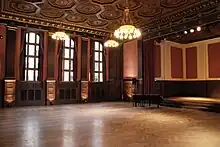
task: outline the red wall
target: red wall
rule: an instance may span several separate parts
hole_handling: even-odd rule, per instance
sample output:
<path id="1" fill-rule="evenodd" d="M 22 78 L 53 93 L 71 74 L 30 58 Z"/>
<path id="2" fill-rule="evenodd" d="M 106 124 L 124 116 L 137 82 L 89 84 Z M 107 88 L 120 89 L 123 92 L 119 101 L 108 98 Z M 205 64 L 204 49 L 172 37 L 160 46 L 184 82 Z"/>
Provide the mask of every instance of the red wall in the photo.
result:
<path id="1" fill-rule="evenodd" d="M 180 48 L 175 47 L 171 47 L 171 77 L 174 78 L 183 78 L 183 56 L 182 49 Z"/>
<path id="2" fill-rule="evenodd" d="M 156 78 L 161 77 L 161 47 L 158 45 L 156 45 L 155 50 L 155 76 Z"/>
<path id="3" fill-rule="evenodd" d="M 209 73 L 209 78 L 220 78 L 220 43 L 216 43 L 212 44 L 209 44 L 208 47 L 208 63 L 209 67 L 208 65 Z"/>
<path id="4" fill-rule="evenodd" d="M 135 41 L 131 41 L 124 43 L 123 54 L 124 55 L 123 59 L 124 61 L 123 60 L 124 67 L 123 65 L 124 70 L 123 72 L 124 78 L 137 78 L 138 76 L 138 51 L 137 40 L 133 40 Z"/>
<path id="5" fill-rule="evenodd" d="M 0 79 L 3 79 L 4 78 L 5 70 L 5 58 L 6 54 L 5 56 L 6 50 L 5 51 L 6 47 L 6 27 L 4 25 L 0 25 L 0 34 L 2 37 L 0 40 Z M 13 62 L 12 64 L 14 64 Z"/>
<path id="6" fill-rule="evenodd" d="M 191 79 L 196 79 L 197 77 L 197 47 L 189 47 L 191 48 L 186 48 L 186 78 Z"/>

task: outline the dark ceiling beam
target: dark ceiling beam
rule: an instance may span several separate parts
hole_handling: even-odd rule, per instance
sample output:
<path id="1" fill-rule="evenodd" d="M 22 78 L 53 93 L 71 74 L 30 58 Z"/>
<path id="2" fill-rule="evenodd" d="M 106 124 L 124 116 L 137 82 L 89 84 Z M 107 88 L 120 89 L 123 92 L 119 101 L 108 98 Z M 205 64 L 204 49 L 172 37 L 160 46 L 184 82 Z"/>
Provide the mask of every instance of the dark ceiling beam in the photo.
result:
<path id="1" fill-rule="evenodd" d="M 177 23 L 179 24 L 171 25 L 171 26 L 164 29 L 155 29 L 155 31 L 151 32 L 144 32 L 144 37 L 143 35 L 144 40 L 155 39 L 153 38 L 164 37 L 170 35 L 179 33 L 180 32 L 194 28 L 198 27 L 196 26 L 201 26 L 201 27 L 206 25 L 218 22 L 220 22 L 220 11 L 216 11 L 215 13 L 212 13 L 204 16 L 198 19 L 198 18 L 193 19 L 188 21 Z"/>

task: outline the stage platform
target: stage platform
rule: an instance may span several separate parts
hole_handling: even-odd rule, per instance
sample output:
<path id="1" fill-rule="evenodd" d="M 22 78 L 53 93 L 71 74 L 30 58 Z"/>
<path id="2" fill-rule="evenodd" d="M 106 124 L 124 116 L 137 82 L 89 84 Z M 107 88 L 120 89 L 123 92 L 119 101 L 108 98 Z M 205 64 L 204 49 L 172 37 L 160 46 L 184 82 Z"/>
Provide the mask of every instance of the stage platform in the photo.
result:
<path id="1" fill-rule="evenodd" d="M 211 111 L 220 112 L 220 98 L 216 98 L 200 97 L 171 97 L 169 98 L 165 98 L 162 104 L 164 106 L 176 107 L 181 108 L 186 108 L 197 109 Z"/>

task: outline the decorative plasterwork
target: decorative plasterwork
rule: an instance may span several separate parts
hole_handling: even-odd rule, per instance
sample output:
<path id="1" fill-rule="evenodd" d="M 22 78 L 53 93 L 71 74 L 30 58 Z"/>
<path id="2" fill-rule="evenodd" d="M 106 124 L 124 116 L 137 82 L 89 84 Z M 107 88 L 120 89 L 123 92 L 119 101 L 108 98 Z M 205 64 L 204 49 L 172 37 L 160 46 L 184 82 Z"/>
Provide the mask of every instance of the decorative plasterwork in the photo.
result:
<path id="1" fill-rule="evenodd" d="M 24 1 L 16 0 L 2 0 L 1 7 L 1 18 L 5 19 L 9 19 L 14 18 L 15 22 L 16 21 L 27 23 L 33 23 L 38 24 L 34 21 L 39 21 L 38 25 L 48 26 L 56 27 L 57 25 L 64 24 L 64 29 L 72 30 L 73 26 L 75 31 L 79 28 L 84 28 L 84 30 L 88 32 L 92 30 L 93 32 L 98 31 L 101 35 L 104 32 L 112 32 L 115 27 L 119 27 L 123 13 L 123 11 L 126 6 L 125 0 L 22 0 Z M 147 34 L 160 31 L 163 29 L 169 29 L 178 24 L 181 24 L 185 21 L 192 21 L 199 18 L 199 19 L 204 16 L 198 14 L 203 13 L 209 9 L 215 10 L 215 7 L 219 5 L 220 0 L 199 1 L 197 0 L 128 0 L 130 10 L 132 19 L 135 25 L 142 30 L 142 32 L 146 31 Z M 211 13 L 216 13 L 213 11 L 208 11 Z M 195 17 L 191 17 L 192 14 Z"/>
<path id="2" fill-rule="evenodd" d="M 48 0 L 48 3 L 52 6 L 56 8 L 64 9 L 68 9 L 74 6 L 75 4 L 76 3 L 72 0 Z"/>

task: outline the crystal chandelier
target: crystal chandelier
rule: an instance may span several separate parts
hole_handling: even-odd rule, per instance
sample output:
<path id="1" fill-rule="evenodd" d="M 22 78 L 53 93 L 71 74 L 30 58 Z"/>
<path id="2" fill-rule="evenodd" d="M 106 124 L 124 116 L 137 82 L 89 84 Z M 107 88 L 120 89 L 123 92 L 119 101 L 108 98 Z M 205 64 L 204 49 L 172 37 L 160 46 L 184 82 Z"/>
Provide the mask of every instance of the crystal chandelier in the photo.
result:
<path id="1" fill-rule="evenodd" d="M 69 37 L 65 32 L 57 31 L 59 32 L 55 32 L 52 36 L 53 39 L 60 40 L 65 40 L 69 39 Z"/>
<path id="2" fill-rule="evenodd" d="M 107 40 L 104 44 L 104 46 L 110 48 L 114 48 L 119 46 L 119 43 L 117 41 L 110 39 L 111 40 Z"/>
<path id="3" fill-rule="evenodd" d="M 124 11 L 124 16 L 122 22 L 122 26 L 120 26 L 116 31 L 115 29 L 114 35 L 117 39 L 124 40 L 128 40 L 135 39 L 141 36 L 141 33 L 139 29 L 135 28 L 136 27 L 132 25 L 133 23 L 130 17 L 129 12 L 128 3 L 126 0 L 127 6 Z"/>

